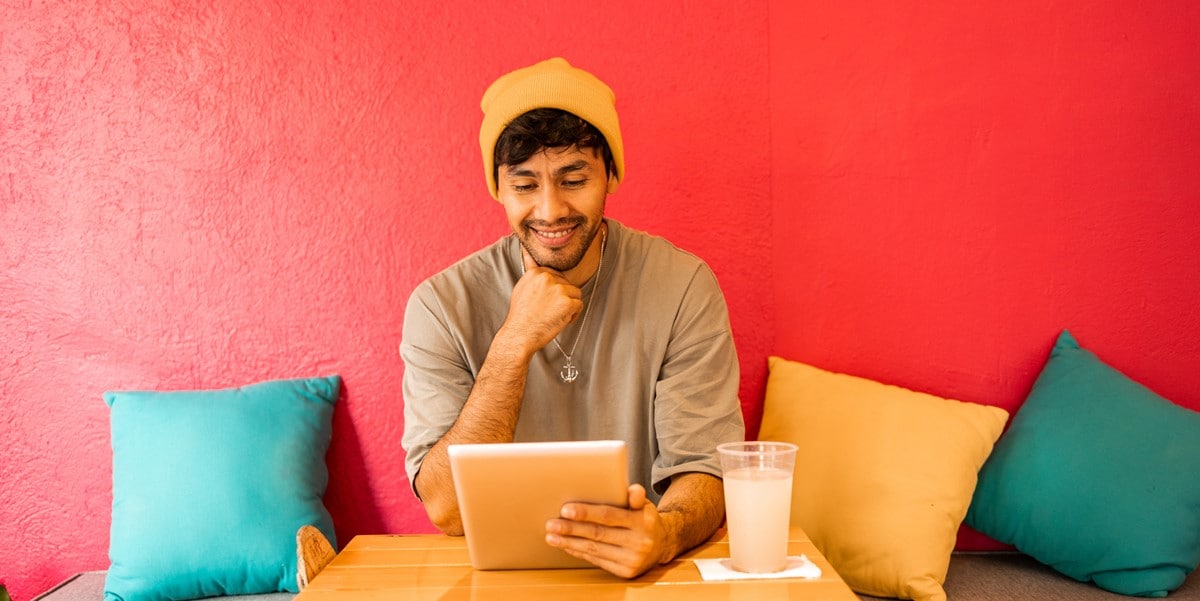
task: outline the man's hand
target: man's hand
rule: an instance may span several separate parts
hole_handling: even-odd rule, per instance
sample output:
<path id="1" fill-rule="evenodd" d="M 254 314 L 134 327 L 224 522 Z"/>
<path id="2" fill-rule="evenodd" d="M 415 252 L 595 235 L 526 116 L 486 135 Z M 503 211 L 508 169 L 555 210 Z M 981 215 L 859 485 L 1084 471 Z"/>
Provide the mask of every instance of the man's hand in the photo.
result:
<path id="1" fill-rule="evenodd" d="M 547 521 L 546 542 L 621 577 L 634 578 L 644 573 L 656 564 L 670 562 L 680 554 L 707 540 L 719 526 L 724 516 L 723 484 L 719 478 L 705 473 L 688 472 L 675 475 L 657 507 L 647 499 L 645 490 L 639 483 L 629 486 L 628 509 L 599 504 L 571 503 L 563 504 L 560 518 Z"/>
<path id="2" fill-rule="evenodd" d="M 672 538 L 656 506 L 647 499 L 645 490 L 639 483 L 629 486 L 628 509 L 601 504 L 569 503 L 563 505 L 560 518 L 547 521 L 546 542 L 618 576 L 625 578 L 636 578 L 656 564 L 669 562 L 676 554 Z"/>
<path id="3" fill-rule="evenodd" d="M 577 318 L 583 307 L 581 291 L 556 270 L 539 266 L 522 246 L 521 253 L 526 271 L 513 290 L 507 317 L 500 331 L 510 340 L 525 349 L 531 355 L 550 343 L 565 327 Z"/>

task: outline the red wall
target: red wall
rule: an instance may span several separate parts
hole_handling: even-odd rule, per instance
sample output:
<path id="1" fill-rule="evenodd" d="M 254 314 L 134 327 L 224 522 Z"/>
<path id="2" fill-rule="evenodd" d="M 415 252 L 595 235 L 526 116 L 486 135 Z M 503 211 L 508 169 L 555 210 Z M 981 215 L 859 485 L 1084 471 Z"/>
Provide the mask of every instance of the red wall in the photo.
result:
<path id="1" fill-rule="evenodd" d="M 506 233 L 505 216 L 486 191 L 478 149 L 479 101 L 488 83 L 508 70 L 559 54 L 605 79 L 618 92 L 629 175 L 608 211 L 629 225 L 665 236 L 710 261 L 728 296 L 745 376 L 741 394 L 757 416 L 771 336 L 767 81 L 766 3 L 689 2 L 685 8 L 638 1 L 557 4 L 508 2 L 502 11 L 474 2 L 155 2 L 0 3 L 0 486 L 0 579 L 22 601 L 76 571 L 105 569 L 111 501 L 111 452 L 102 390 L 135 388 L 174 389 L 239 385 L 260 379 L 341 373 L 347 392 L 335 413 L 329 503 L 342 541 L 357 533 L 433 530 L 409 490 L 402 465 L 401 322 L 406 297 L 421 279 Z"/>
<path id="2" fill-rule="evenodd" d="M 1200 410 L 1200 275 L 1196 258 L 1200 245 L 1200 40 L 1200 4 L 1182 0 L 1150 3 L 938 2 L 771 3 L 770 41 L 774 287 L 776 303 L 774 351 L 788 357 L 929 392 L 1015 410 L 1027 394 L 1058 332 L 1065 327 L 1108 363 L 1181 405 Z M 965 533 L 961 546 L 986 545 L 976 534 Z"/>
<path id="3" fill-rule="evenodd" d="M 625 0 L 583 6 L 511 2 L 498 12 L 475 2 L 251 5 L 224 0 L 196 5 L 137 1 L 72 7 L 55 3 L 0 6 L 0 461 L 0 579 L 22 601 L 76 571 L 106 568 L 112 466 L 104 389 L 225 387 L 267 378 L 342 373 L 348 390 L 336 412 L 328 500 L 342 541 L 357 533 L 431 530 L 402 473 L 399 339 L 404 301 L 420 279 L 505 233 L 502 212 L 485 190 L 475 139 L 482 91 L 499 73 L 558 53 L 595 72 L 618 91 L 630 176 L 608 205 L 611 216 L 660 234 L 710 261 L 727 293 L 743 370 L 742 399 L 754 435 L 769 353 L 960 398 L 1013 408 L 1026 392 L 1058 328 L 1068 327 L 1109 361 L 1179 403 L 1200 409 L 1198 285 L 1191 266 L 1198 232 L 1195 156 L 1200 134 L 1196 7 L 1179 0 L 1109 9 L 1024 2 L 957 3 L 691 2 L 671 6 Z"/>

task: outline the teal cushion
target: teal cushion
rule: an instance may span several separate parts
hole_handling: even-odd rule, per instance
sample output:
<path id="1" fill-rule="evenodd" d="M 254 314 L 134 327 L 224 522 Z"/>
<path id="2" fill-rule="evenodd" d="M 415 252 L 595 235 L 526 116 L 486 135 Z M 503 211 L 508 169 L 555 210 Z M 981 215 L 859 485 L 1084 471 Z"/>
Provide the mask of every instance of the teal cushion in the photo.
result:
<path id="1" fill-rule="evenodd" d="M 109 569 L 105 584 L 105 600 L 155 601 L 283 591 L 298 592 L 296 534 L 301 525 L 312 524 L 334 542 L 333 524 L 322 500 L 328 479 L 324 458 L 331 439 L 331 416 L 341 388 L 340 376 L 274 381 L 225 390 L 170 392 L 105 392 L 104 399 L 110 409 L 113 456 L 113 499 Z"/>
<path id="2" fill-rule="evenodd" d="M 1093 581 L 1104 589 L 1127 595 L 1162 597 L 1179 586 L 1200 561 L 1200 413 L 1175 405 L 1105 364 L 1063 331 L 1030 394 L 982 469 L 966 521 L 970 526 L 1002 542 L 1008 543 L 1076 580 Z"/>

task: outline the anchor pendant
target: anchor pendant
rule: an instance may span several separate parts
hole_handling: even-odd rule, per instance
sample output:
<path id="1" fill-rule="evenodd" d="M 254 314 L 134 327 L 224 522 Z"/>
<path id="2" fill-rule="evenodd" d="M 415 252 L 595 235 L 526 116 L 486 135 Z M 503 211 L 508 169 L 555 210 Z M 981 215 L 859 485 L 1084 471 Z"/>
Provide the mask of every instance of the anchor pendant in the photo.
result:
<path id="1" fill-rule="evenodd" d="M 560 371 L 560 379 L 565 383 L 572 383 L 577 379 L 579 372 L 576 366 L 569 360 L 566 364 L 565 363 Z"/>

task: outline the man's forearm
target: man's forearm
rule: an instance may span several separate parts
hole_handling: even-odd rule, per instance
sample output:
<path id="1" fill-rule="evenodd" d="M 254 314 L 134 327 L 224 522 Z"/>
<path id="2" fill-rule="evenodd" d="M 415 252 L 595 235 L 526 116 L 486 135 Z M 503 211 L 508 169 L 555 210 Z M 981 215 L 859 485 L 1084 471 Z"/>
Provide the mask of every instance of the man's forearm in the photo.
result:
<path id="1" fill-rule="evenodd" d="M 669 561 L 684 552 L 708 540 L 720 525 L 724 516 L 724 504 L 723 483 L 719 478 L 703 473 L 692 472 L 674 476 L 657 509 L 669 535 L 670 542 L 669 557 L 664 557 L 662 561 Z"/>
<path id="2" fill-rule="evenodd" d="M 519 348 L 504 343 L 498 335 L 487 355 L 468 398 L 455 422 L 447 432 L 428 452 L 415 479 L 415 485 L 431 521 L 446 534 L 462 535 L 461 519 L 448 459 L 447 448 L 450 444 L 473 443 L 512 442 L 514 435 L 527 376 L 530 356 Z"/>

